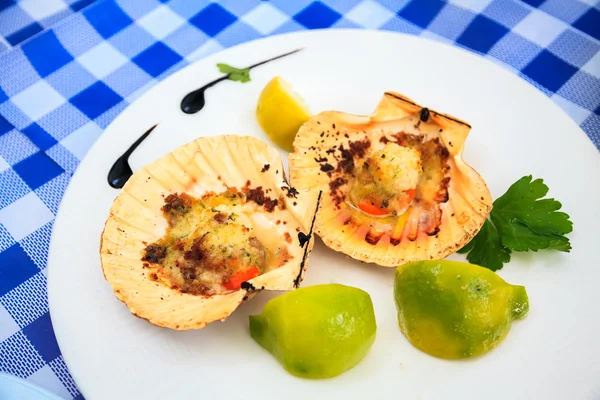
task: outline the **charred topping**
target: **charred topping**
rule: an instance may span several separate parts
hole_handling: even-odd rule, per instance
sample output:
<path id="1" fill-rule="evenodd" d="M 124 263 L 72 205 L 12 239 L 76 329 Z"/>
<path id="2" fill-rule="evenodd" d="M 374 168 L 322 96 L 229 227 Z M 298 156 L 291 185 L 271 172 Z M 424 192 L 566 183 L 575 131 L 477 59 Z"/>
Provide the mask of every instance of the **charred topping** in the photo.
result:
<path id="1" fill-rule="evenodd" d="M 398 238 L 390 237 L 390 243 L 395 246 L 399 244 L 401 240 L 399 239 L 401 238 Z"/>
<path id="2" fill-rule="evenodd" d="M 331 196 L 336 206 L 340 207 L 339 206 L 344 199 L 344 194 L 339 190 L 341 186 L 342 186 L 348 182 L 346 179 L 339 177 L 329 183 L 330 193 Z"/>
<path id="3" fill-rule="evenodd" d="M 298 192 L 296 188 L 286 186 L 282 186 L 281 189 L 287 191 L 287 192 L 286 196 L 289 198 L 297 198 Z"/>
<path id="4" fill-rule="evenodd" d="M 369 139 L 362 139 L 364 140 L 351 142 L 349 143 L 350 149 L 352 156 L 361 158 L 365 156 L 366 150 L 370 149 L 371 143 Z"/>
<path id="5" fill-rule="evenodd" d="M 304 271 L 306 261 L 308 253 L 309 246 L 307 245 L 304 249 L 303 257 L 300 266 L 298 274 L 294 281 L 294 285 L 296 288 L 299 287 L 303 271 Z M 310 234 L 306 235 L 309 239 L 312 235 L 316 218 L 318 212 L 322 197 L 322 191 L 319 191 L 316 207 L 313 216 L 310 228 L 309 233 Z M 301 240 L 300 237 L 300 231 L 299 236 L 299 240 Z"/>
<path id="6" fill-rule="evenodd" d="M 292 243 L 292 238 L 290 234 L 288 233 L 290 232 L 285 232 L 284 234 L 284 238 L 287 243 L 290 244 Z"/>
<path id="7" fill-rule="evenodd" d="M 183 275 L 184 275 L 184 279 L 189 280 L 193 280 L 197 278 L 197 275 L 194 273 L 190 271 L 185 271 Z"/>
<path id="8" fill-rule="evenodd" d="M 280 195 L 279 199 L 277 204 L 280 210 L 285 210 L 287 206 L 286 204 L 285 197 L 282 195 Z"/>
<path id="9" fill-rule="evenodd" d="M 350 174 L 354 169 L 354 159 L 351 152 L 340 145 L 341 159 L 338 163 L 337 170 L 339 172 L 344 172 Z"/>
<path id="10" fill-rule="evenodd" d="M 145 253 L 143 257 L 142 256 L 142 261 L 145 261 L 153 263 L 159 263 L 165 258 L 166 254 L 166 247 L 158 244 L 149 244 L 145 249 Z"/>
<path id="11" fill-rule="evenodd" d="M 449 157 L 449 152 L 446 147 L 439 145 L 439 140 L 440 139 L 437 138 L 433 139 L 433 142 L 436 146 L 436 152 L 442 159 L 442 161 L 446 161 Z"/>
<path id="12" fill-rule="evenodd" d="M 328 161 L 329 160 L 325 157 L 321 157 L 319 158 L 314 158 L 317 163 L 324 163 Z"/>
<path id="13" fill-rule="evenodd" d="M 353 172 L 355 166 L 354 161 L 355 157 L 361 158 L 365 156 L 366 152 L 370 147 L 371 143 L 369 139 L 365 139 L 359 141 L 349 142 L 349 149 L 344 148 L 342 144 L 338 148 L 341 157 L 338 162 L 336 169 L 337 172 L 342 172 L 350 174 Z M 331 150 L 332 154 L 336 149 L 329 149 L 328 154 Z"/>
<path id="14" fill-rule="evenodd" d="M 185 193 L 179 194 L 175 193 L 168 195 L 165 199 L 165 203 L 162 207 L 161 210 L 166 213 L 173 214 L 184 214 L 188 212 L 192 204 L 192 198 Z"/>
<path id="15" fill-rule="evenodd" d="M 227 215 L 223 213 L 218 213 L 213 216 L 213 218 L 214 220 L 221 224 L 223 224 L 227 219 Z"/>
<path id="16" fill-rule="evenodd" d="M 266 195 L 261 185 L 260 187 L 254 188 L 250 188 L 244 187 L 243 190 L 246 197 L 248 201 L 252 201 L 259 205 L 264 207 L 267 212 L 272 212 L 278 204 L 278 199 L 272 199 Z"/>
<path id="17" fill-rule="evenodd" d="M 440 203 L 446 203 L 449 199 L 448 189 L 451 178 L 449 177 L 444 177 L 440 183 L 440 187 L 434 199 L 436 201 Z"/>
<path id="18" fill-rule="evenodd" d="M 248 291 L 254 291 L 257 289 L 249 282 L 246 281 L 241 283 L 241 288 Z"/>
<path id="19" fill-rule="evenodd" d="M 327 163 L 325 164 L 323 164 L 320 166 L 320 170 L 324 172 L 330 172 L 334 170 L 335 169 L 331 164 Z"/>
<path id="20" fill-rule="evenodd" d="M 422 108 L 420 114 L 420 119 L 422 122 L 426 122 L 428 121 L 430 117 L 430 113 L 428 109 L 429 108 Z"/>
<path id="21" fill-rule="evenodd" d="M 427 235 L 430 236 L 434 236 L 438 234 L 440 230 L 440 228 L 439 227 L 435 227 L 432 232 L 427 232 Z"/>
<path id="22" fill-rule="evenodd" d="M 203 244 L 204 240 L 208 233 L 208 232 L 201 237 L 194 239 L 190 250 L 184 253 L 184 259 L 189 260 L 200 261 L 205 258 L 206 254 L 206 250 Z"/>
<path id="23" fill-rule="evenodd" d="M 377 234 L 371 231 L 369 231 L 365 237 L 365 241 L 370 244 L 373 245 L 377 244 L 383 235 L 384 234 Z"/>
<path id="24" fill-rule="evenodd" d="M 184 242 L 182 240 L 178 239 L 173 244 L 173 248 L 177 250 L 183 251 L 184 249 Z"/>
<path id="25" fill-rule="evenodd" d="M 270 168 L 270 164 L 264 164 L 261 170 L 262 174 L 263 173 L 269 170 Z"/>

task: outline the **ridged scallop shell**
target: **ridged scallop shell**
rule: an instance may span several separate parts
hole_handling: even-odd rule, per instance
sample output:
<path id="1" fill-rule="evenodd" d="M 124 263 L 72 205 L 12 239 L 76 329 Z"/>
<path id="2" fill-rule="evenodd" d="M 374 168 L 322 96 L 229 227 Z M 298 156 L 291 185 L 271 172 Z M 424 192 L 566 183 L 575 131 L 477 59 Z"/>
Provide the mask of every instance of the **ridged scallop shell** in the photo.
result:
<path id="1" fill-rule="evenodd" d="M 198 139 L 182 146 L 138 171 L 130 178 L 114 201 L 101 238 L 100 254 L 104 276 L 111 285 L 117 298 L 125 303 L 133 314 L 159 326 L 180 330 L 198 329 L 213 321 L 225 319 L 243 302 L 261 290 L 287 290 L 296 287 L 302 279 L 306 267 L 305 261 L 313 246 L 311 239 L 301 247 L 298 236 L 299 231 L 308 234 L 316 211 L 317 201 L 306 193 L 290 193 L 282 162 L 277 151 L 256 139 L 249 137 L 226 135 Z M 242 187 L 251 181 L 252 187 L 262 186 L 271 196 L 285 202 L 285 209 L 276 208 L 271 212 L 263 211 L 259 217 L 280 234 L 272 239 L 286 245 L 293 258 L 282 266 L 249 281 L 249 288 L 210 297 L 197 296 L 181 292 L 150 278 L 154 270 L 145 266 L 141 260 L 145 247 L 163 236 L 168 225 L 161 210 L 165 197 L 173 193 L 186 193 L 197 198 L 210 191 L 218 193 L 228 187 Z"/>
<path id="2" fill-rule="evenodd" d="M 317 217 L 315 231 L 330 248 L 345 253 L 358 260 L 375 263 L 387 267 L 393 267 L 411 261 L 443 258 L 464 246 L 479 230 L 490 212 L 492 204 L 491 195 L 482 177 L 462 159 L 462 148 L 471 128 L 465 121 L 424 108 L 398 93 L 385 93 L 372 116 L 362 116 L 333 111 L 326 111 L 314 116 L 301 127 L 294 142 L 294 153 L 289 156 L 291 184 L 299 190 L 308 190 L 315 193 L 322 189 L 324 195 L 322 205 Z M 376 217 L 369 217 L 344 201 L 349 178 L 340 168 L 343 155 L 340 149 L 354 149 L 354 163 L 362 162 L 371 153 L 383 148 L 386 142 L 397 140 L 403 134 L 415 135 L 425 142 L 432 141 L 447 150 L 447 164 L 450 168 L 447 175 L 450 179 L 445 200 L 434 213 L 427 213 L 419 204 L 415 204 L 392 224 L 384 224 Z M 432 217 L 438 224 L 436 229 L 430 229 Z"/>

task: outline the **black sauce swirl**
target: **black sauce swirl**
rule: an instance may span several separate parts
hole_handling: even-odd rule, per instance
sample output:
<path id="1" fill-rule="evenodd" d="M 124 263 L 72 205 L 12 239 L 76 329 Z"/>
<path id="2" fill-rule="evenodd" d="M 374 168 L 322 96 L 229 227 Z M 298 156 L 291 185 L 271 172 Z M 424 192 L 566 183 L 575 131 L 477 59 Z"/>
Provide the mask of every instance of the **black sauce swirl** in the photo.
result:
<path id="1" fill-rule="evenodd" d="M 301 233 L 307 238 L 305 242 L 300 246 L 304 247 L 304 252 L 303 257 L 301 261 L 300 268 L 298 274 L 294 280 L 294 287 L 299 287 L 302 279 L 302 275 L 304 271 L 309 249 L 309 245 L 307 244 L 313 234 L 313 231 L 317 215 L 321 202 L 323 192 L 319 190 L 315 212 L 313 216 L 310 228 L 308 235 Z M 299 236 L 299 240 L 302 241 L 300 238 L 300 233 Z"/>
<path id="2" fill-rule="evenodd" d="M 152 131 L 158 125 L 155 125 L 136 140 L 115 162 L 111 168 L 108 175 L 108 182 L 111 187 L 118 189 L 122 188 L 129 178 L 133 175 L 133 171 L 129 165 L 128 160 L 131 155 L 135 150 Z M 182 111 L 187 114 L 193 114 L 201 110 L 205 105 L 205 91 L 211 87 L 229 78 L 229 74 L 208 83 L 202 87 L 187 94 L 183 99 L 180 106 Z M 303 49 L 296 49 L 296 50 L 262 61 L 247 67 L 250 70 L 256 67 L 301 51 Z"/>
<path id="3" fill-rule="evenodd" d="M 128 162 L 129 157 L 135 150 L 156 127 L 159 124 L 156 124 L 147 131 L 134 142 L 115 162 L 112 166 L 108 174 L 108 183 L 111 187 L 119 189 L 123 187 L 127 180 L 132 176 L 133 172 Z"/>
<path id="4" fill-rule="evenodd" d="M 219 83 L 228 79 L 230 75 L 225 75 L 207 84 L 202 87 L 191 92 L 186 95 L 181 102 L 181 110 L 187 114 L 193 114 L 199 111 L 204 107 L 206 102 L 205 95 L 206 90 Z M 262 61 L 245 68 L 250 70 L 256 67 L 298 52 L 303 49 L 298 49 L 263 61 Z"/>

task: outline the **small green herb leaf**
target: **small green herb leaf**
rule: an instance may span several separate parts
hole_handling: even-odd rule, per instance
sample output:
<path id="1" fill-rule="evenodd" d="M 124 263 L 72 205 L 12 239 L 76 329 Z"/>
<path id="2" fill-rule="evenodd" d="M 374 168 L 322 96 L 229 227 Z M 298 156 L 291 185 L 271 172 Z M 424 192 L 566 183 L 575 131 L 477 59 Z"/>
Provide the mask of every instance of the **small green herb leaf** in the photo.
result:
<path id="1" fill-rule="evenodd" d="M 486 220 L 478 234 L 464 247 L 458 252 L 463 253 L 468 252 L 467 258 L 470 263 L 483 266 L 493 271 L 501 269 L 505 263 L 509 262 L 511 251 L 502 244 L 498 230 L 492 224 L 489 220 Z"/>
<path id="2" fill-rule="evenodd" d="M 472 263 L 483 266 L 495 271 L 502 268 L 503 264 L 509 261 L 511 252 L 537 251 L 543 249 L 551 249 L 566 252 L 571 250 L 570 240 L 564 235 L 573 231 L 573 225 L 567 213 L 557 211 L 562 207 L 561 203 L 552 198 L 542 199 L 548 192 L 548 188 L 541 179 L 532 180 L 532 176 L 525 176 L 510 186 L 506 193 L 494 201 L 489 220 L 485 222 L 480 231 L 470 242 L 458 252 L 462 254 L 468 253 L 467 259 Z"/>
<path id="3" fill-rule="evenodd" d="M 218 63 L 217 66 L 222 73 L 228 74 L 228 79 L 234 81 L 238 81 L 243 83 L 247 82 L 251 80 L 250 75 L 250 68 L 245 68 L 241 69 L 227 65 L 229 64 Z"/>
<path id="4" fill-rule="evenodd" d="M 558 212 L 562 205 L 554 199 L 542 199 L 548 192 L 548 188 L 541 179 L 532 180 L 532 176 L 525 176 L 513 184 L 506 193 L 495 201 L 491 216 L 492 221 L 501 233 L 503 245 L 515 251 L 535 251 L 548 248 L 568 252 L 571 248 L 569 241 L 564 235 L 572 231 L 573 225 L 566 213 Z"/>

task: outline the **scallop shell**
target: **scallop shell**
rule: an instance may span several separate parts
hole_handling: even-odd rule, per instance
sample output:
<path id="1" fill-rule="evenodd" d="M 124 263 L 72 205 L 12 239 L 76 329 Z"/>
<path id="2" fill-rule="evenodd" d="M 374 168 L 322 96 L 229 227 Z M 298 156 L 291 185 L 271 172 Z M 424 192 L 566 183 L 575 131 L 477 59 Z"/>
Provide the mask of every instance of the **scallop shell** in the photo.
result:
<path id="1" fill-rule="evenodd" d="M 124 302 L 133 314 L 159 326 L 182 330 L 202 328 L 213 321 L 226 319 L 240 304 L 261 290 L 288 290 L 299 286 L 306 268 L 306 260 L 313 246 L 313 240 L 300 242 L 299 231 L 310 236 L 318 201 L 313 196 L 289 190 L 282 162 L 277 151 L 256 139 L 241 136 L 226 135 L 198 139 L 182 146 L 138 171 L 131 177 L 113 203 L 101 237 L 100 253 L 103 273 L 118 299 Z M 249 181 L 253 187 L 262 186 L 265 191 L 285 205 L 284 210 L 277 206 L 272 212 L 258 211 L 250 216 L 272 232 L 271 240 L 286 246 L 292 258 L 279 268 L 252 279 L 239 290 L 209 297 L 182 293 L 166 284 L 151 279 L 156 268 L 141 261 L 145 247 L 163 237 L 168 225 L 161 210 L 165 197 L 173 193 L 185 193 L 198 198 L 210 191 L 217 193 L 224 191 L 225 186 L 243 188 Z"/>
<path id="2" fill-rule="evenodd" d="M 323 191 L 323 202 L 317 217 L 315 231 L 330 248 L 345 253 L 358 260 L 375 263 L 389 268 L 411 261 L 443 258 L 464 246 L 480 230 L 492 207 L 491 195 L 482 177 L 462 159 L 463 145 L 471 128 L 469 124 L 454 117 L 423 108 L 410 99 L 399 94 L 389 92 L 384 95 L 372 116 L 362 116 L 333 111 L 327 111 L 314 116 L 301 127 L 294 141 L 294 153 L 289 156 L 291 184 L 299 190 Z M 425 205 L 414 202 L 407 212 L 390 221 L 366 215 L 346 201 L 346 195 L 352 176 L 344 166 L 350 163 L 348 153 L 352 156 L 352 165 L 357 165 L 374 152 L 384 147 L 386 142 L 395 141 L 401 145 L 407 134 L 425 143 L 434 144 L 444 152 L 449 169 L 443 173 L 449 180 L 446 193 L 442 193 L 435 209 L 425 209 Z"/>

